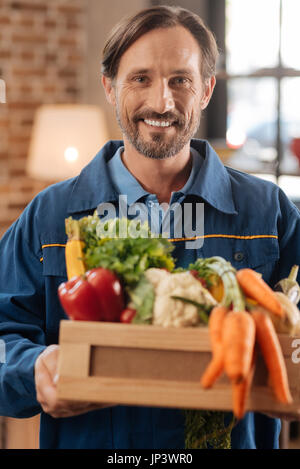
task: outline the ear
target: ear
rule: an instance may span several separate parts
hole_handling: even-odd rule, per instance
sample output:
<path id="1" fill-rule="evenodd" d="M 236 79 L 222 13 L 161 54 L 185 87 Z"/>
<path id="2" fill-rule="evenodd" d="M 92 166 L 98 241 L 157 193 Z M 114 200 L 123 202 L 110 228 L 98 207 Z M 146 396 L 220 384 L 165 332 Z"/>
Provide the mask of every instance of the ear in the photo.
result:
<path id="1" fill-rule="evenodd" d="M 101 80 L 104 89 L 107 101 L 112 105 L 115 106 L 116 101 L 115 90 L 113 85 L 112 80 L 104 75 L 103 74 Z"/>
<path id="2" fill-rule="evenodd" d="M 213 93 L 214 88 L 216 83 L 216 79 L 215 76 L 213 76 L 205 82 L 205 88 L 204 93 L 202 97 L 201 104 L 201 110 L 204 110 L 208 105 L 210 100 Z"/>

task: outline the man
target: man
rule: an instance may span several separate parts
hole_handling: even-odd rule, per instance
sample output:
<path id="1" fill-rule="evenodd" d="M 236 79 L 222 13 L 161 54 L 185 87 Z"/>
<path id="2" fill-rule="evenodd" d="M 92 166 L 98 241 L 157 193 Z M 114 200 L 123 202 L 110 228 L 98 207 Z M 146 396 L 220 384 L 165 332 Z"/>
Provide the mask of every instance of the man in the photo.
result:
<path id="1" fill-rule="evenodd" d="M 185 250 L 184 239 L 175 241 L 175 255 L 179 265 L 186 266 L 198 257 L 223 256 L 238 268 L 249 266 L 258 270 L 271 285 L 287 275 L 292 264 L 299 263 L 300 216 L 298 211 L 277 186 L 224 167 L 207 141 L 191 140 L 199 125 L 201 113 L 208 104 L 214 89 L 217 48 L 213 35 L 196 15 L 176 7 L 153 7 L 121 22 L 110 36 L 104 49 L 102 81 L 108 101 L 113 105 L 124 137 L 123 141 L 108 142 L 78 177 L 52 186 L 37 196 L 1 240 L 0 303 L 0 332 L 6 344 L 7 358 L 0 370 L 0 414 L 16 417 L 28 417 L 42 411 L 40 442 L 42 448 L 184 448 L 184 428 L 183 413 L 177 409 L 144 408 L 123 406 L 98 406 L 88 403 L 68 403 L 57 400 L 56 390 L 59 320 L 65 317 L 57 299 L 57 287 L 66 277 L 64 254 L 65 235 L 64 220 L 71 215 L 78 218 L 90 214 L 101 204 L 107 202 L 117 203 L 118 195 L 127 195 L 129 205 L 142 201 L 148 208 L 159 203 L 204 204 L 204 245 Z M 277 448 L 280 429 L 280 421 L 261 414 L 250 413 L 232 430 L 232 448 Z M 157 229 L 161 231 L 162 225 L 157 221 Z"/>

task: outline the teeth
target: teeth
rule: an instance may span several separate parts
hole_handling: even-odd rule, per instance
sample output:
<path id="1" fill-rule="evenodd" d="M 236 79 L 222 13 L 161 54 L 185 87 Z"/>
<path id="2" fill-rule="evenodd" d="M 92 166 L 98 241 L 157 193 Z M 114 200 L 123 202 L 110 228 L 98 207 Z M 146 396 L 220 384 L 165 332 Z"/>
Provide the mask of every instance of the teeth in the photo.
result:
<path id="1" fill-rule="evenodd" d="M 168 127 L 172 124 L 170 122 L 164 121 L 157 121 L 145 119 L 144 122 L 148 124 L 149 125 L 155 126 L 158 127 Z"/>

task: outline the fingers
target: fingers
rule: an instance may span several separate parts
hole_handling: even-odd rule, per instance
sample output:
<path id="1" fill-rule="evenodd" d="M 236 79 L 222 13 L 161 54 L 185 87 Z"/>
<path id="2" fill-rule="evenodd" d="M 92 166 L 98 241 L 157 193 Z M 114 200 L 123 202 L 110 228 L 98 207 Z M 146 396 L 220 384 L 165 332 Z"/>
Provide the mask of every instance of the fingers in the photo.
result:
<path id="1" fill-rule="evenodd" d="M 59 350 L 59 346 L 54 344 L 49 346 L 45 349 L 45 351 L 41 354 L 41 358 L 49 373 L 51 377 L 52 381 L 54 381 L 54 379 L 57 374 L 57 369 Z"/>
<path id="2" fill-rule="evenodd" d="M 38 359 L 36 363 L 35 372 L 35 379 L 37 399 L 40 403 L 42 407 L 45 412 L 49 412 L 49 410 L 55 407 L 57 402 L 56 389 L 55 385 L 53 383 L 52 377 L 48 367 L 46 365 L 42 354 Z"/>
<path id="3" fill-rule="evenodd" d="M 37 359 L 35 365 L 35 376 L 36 394 L 38 402 L 40 403 L 44 412 L 55 418 L 65 418 L 82 414 L 94 410 L 105 408 L 116 404 L 100 404 L 72 401 L 71 402 L 58 399 L 56 385 L 58 377 L 57 372 L 57 366 L 59 349 L 59 345 L 51 345 L 42 352 Z"/>

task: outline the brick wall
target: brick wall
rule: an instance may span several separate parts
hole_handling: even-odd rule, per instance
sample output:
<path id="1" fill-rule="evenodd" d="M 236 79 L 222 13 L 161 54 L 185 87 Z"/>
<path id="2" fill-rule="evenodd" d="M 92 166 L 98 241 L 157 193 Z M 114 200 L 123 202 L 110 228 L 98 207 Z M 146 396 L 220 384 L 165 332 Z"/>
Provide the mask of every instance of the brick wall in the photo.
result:
<path id="1" fill-rule="evenodd" d="M 41 190 L 46 187 L 45 183 L 28 178 L 25 173 L 25 166 L 35 109 L 42 103 L 72 103 L 82 101 L 85 77 L 84 72 L 84 58 L 86 51 L 86 0 L 21 0 L 17 1 L 0 0 L 0 78 L 5 80 L 7 89 L 6 104 L 0 104 L 0 237 L 9 226 L 19 215 L 30 200 Z"/>

